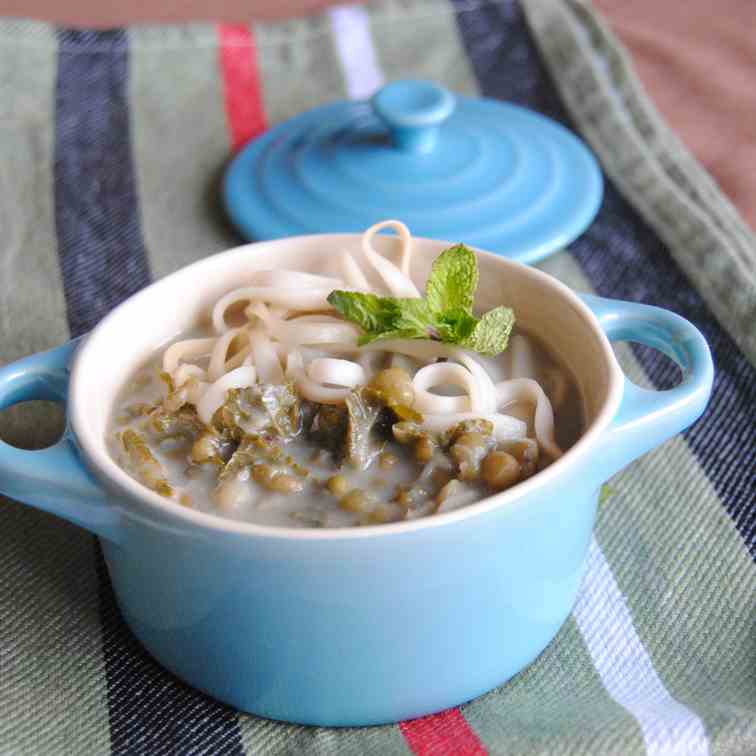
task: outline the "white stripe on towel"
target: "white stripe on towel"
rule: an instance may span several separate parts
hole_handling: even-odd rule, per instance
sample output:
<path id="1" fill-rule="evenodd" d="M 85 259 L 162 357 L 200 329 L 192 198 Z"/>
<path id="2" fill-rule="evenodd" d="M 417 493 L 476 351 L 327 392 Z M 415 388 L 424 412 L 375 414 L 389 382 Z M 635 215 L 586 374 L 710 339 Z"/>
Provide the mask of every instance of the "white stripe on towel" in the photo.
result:
<path id="1" fill-rule="evenodd" d="M 328 10 L 333 36 L 346 84 L 348 98 L 357 100 L 368 99 L 383 83 L 384 77 L 379 65 L 370 29 L 368 12 L 360 5 L 337 5 Z"/>
<path id="2" fill-rule="evenodd" d="M 703 723 L 697 715 L 673 698 L 659 677 L 634 627 L 629 609 L 598 543 L 594 537 L 590 545 L 586 577 L 573 614 L 596 668 L 609 695 L 636 719 L 640 727 L 649 756 L 709 756 L 709 746 Z"/>

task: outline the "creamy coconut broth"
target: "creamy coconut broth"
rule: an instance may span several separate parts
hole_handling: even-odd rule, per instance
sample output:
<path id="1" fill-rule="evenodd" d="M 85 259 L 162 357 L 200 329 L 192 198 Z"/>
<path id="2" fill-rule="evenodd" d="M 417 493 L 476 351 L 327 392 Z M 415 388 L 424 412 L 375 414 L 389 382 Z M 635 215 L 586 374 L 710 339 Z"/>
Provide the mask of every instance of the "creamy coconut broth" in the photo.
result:
<path id="1" fill-rule="evenodd" d="M 349 320 L 351 304 L 330 307 L 330 292 L 371 292 L 403 302 L 423 296 L 409 279 L 412 240 L 404 225 L 388 221 L 366 231 L 361 255 L 341 253 L 338 274 L 331 277 L 288 271 L 260 271 L 221 299 L 208 315 L 208 322 L 162 348 L 129 379 L 117 398 L 108 430 L 108 445 L 114 459 L 138 481 L 181 506 L 242 521 L 288 527 L 341 527 L 402 521 L 458 509 L 519 483 L 551 463 L 576 441 L 582 431 L 582 404 L 573 378 L 533 336 L 516 324 L 503 352 L 486 355 L 467 347 L 470 343 L 485 351 L 492 342 L 487 337 L 464 340 L 443 330 L 449 318 L 427 315 L 428 325 L 411 338 L 391 320 L 390 333 L 369 336 L 366 329 L 374 322 L 359 314 L 361 326 Z M 403 248 L 399 266 L 378 255 L 370 240 L 385 225 L 396 229 Z M 383 286 L 367 284 L 371 268 Z M 498 351 L 505 339 L 487 351 Z"/>

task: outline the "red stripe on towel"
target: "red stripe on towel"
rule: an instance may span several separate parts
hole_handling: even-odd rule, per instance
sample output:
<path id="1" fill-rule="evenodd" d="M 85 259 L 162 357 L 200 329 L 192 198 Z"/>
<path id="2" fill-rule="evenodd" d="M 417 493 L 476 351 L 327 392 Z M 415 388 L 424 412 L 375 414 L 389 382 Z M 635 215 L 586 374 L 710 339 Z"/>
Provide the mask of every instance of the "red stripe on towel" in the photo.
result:
<path id="1" fill-rule="evenodd" d="M 218 28 L 219 46 L 219 64 L 221 73 L 227 119 L 233 150 L 237 150 L 244 146 L 249 140 L 263 132 L 267 125 L 264 111 L 262 93 L 258 75 L 254 35 L 250 27 L 245 25 L 220 24 Z"/>
<path id="2" fill-rule="evenodd" d="M 400 728 L 410 749 L 417 756 L 485 756 L 488 752 L 457 707 L 432 715 L 400 723 Z"/>

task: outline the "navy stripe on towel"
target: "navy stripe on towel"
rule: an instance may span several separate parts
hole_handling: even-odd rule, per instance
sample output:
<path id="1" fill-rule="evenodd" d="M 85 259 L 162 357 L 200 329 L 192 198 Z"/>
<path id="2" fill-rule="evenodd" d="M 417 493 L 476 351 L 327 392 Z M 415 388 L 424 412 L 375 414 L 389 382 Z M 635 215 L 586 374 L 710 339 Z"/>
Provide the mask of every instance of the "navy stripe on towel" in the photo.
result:
<path id="1" fill-rule="evenodd" d="M 130 140 L 128 96 L 128 47 L 126 34 L 120 30 L 101 32 L 61 31 L 56 94 L 55 205 L 59 252 L 71 334 L 78 335 L 93 327 L 108 311 L 149 282 L 150 276 L 140 225 L 138 200 Z M 112 747 L 114 754 L 143 755 L 243 752 L 236 713 L 179 682 L 149 657 L 125 625 L 114 598 L 104 561 L 99 555 L 100 604 Z"/>
<path id="2" fill-rule="evenodd" d="M 704 416 L 684 435 L 750 550 L 756 560 L 756 502 L 753 485 L 756 454 L 756 372 L 677 265 L 661 240 L 607 179 L 604 201 L 595 222 L 570 248 L 600 295 L 667 307 L 696 324 L 703 332 L 713 352 L 716 369 L 713 397 Z M 520 7 L 510 0 L 502 0 L 474 6 L 465 0 L 454 0 L 458 26 L 481 89 L 486 96 L 508 100 L 537 110 L 574 129 L 530 36 Z M 668 386 L 676 371 L 666 359 L 653 350 L 638 348 L 635 353 L 656 387 Z"/>
<path id="3" fill-rule="evenodd" d="M 150 276 L 140 229 L 135 176 L 131 156 L 127 85 L 128 52 L 125 32 L 117 30 L 104 32 L 69 31 L 61 33 L 56 94 L 55 179 L 55 212 L 61 264 L 71 332 L 76 336 L 92 328 L 108 311 L 149 282 Z"/>
<path id="4" fill-rule="evenodd" d="M 184 684 L 157 664 L 145 651 L 125 624 L 115 599 L 105 563 L 100 551 L 98 562 L 98 571 L 100 590 L 100 610 L 103 629 L 103 647 L 106 666 L 112 754 L 122 756 L 166 756 L 191 754 L 234 755 L 243 753 L 237 713 Z"/>

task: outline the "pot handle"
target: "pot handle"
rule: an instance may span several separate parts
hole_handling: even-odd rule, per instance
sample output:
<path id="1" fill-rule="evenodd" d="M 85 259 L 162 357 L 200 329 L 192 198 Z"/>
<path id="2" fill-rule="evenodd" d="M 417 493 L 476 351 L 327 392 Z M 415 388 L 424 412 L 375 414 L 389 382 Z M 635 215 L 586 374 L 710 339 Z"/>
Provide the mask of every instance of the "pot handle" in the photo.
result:
<path id="1" fill-rule="evenodd" d="M 611 341 L 634 341 L 661 351 L 677 363 L 682 372 L 682 381 L 672 389 L 661 391 L 642 389 L 625 377 L 621 404 L 617 413 L 599 444 L 600 457 L 596 466 L 600 479 L 597 483 L 603 482 L 632 461 L 694 423 L 704 411 L 711 393 L 713 381 L 713 363 L 708 345 L 700 331 L 687 320 L 665 309 L 636 303 L 607 299 L 589 295 L 580 296 L 597 318 L 601 327 Z"/>
<path id="2" fill-rule="evenodd" d="M 102 487 L 89 473 L 82 462 L 70 428 L 66 422 L 66 428 L 60 440 L 49 448 L 31 451 L 19 449 L 0 441 L 0 493 L 66 519 L 102 537 L 117 541 L 119 516 Z M 50 400 L 65 403 L 68 395 L 70 363 L 80 339 L 75 339 L 59 347 L 30 356 L 0 368 L 0 410 L 21 402 L 32 400 Z"/>

